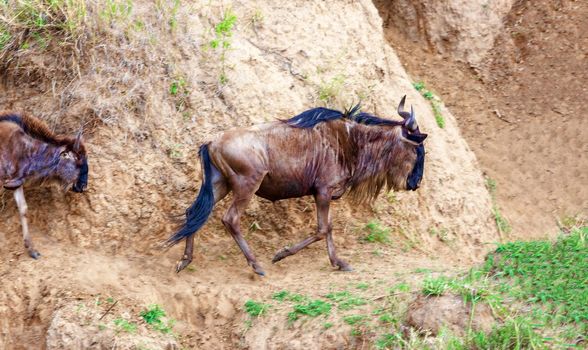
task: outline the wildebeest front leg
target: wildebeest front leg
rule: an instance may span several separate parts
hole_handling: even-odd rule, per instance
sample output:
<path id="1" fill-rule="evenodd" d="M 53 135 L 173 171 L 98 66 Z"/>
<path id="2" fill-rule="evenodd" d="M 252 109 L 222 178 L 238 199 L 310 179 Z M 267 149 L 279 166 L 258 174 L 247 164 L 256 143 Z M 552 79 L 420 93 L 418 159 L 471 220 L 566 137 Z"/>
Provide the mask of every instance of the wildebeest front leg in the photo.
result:
<path id="1" fill-rule="evenodd" d="M 287 257 L 295 254 L 302 249 L 313 243 L 323 239 L 326 236 L 328 227 L 321 226 L 321 218 L 323 214 L 320 213 L 325 211 L 324 202 L 318 199 L 319 194 L 315 195 L 315 199 L 317 210 L 317 214 L 318 230 L 317 234 L 313 235 L 298 243 L 291 247 L 287 247 L 281 250 L 276 254 L 272 260 L 272 263 L 275 263 Z M 326 214 L 328 217 L 329 204 L 329 200 L 326 203 Z M 324 197 L 328 197 L 330 201 L 330 196 L 325 194 Z"/>
<path id="2" fill-rule="evenodd" d="M 328 254 L 331 265 L 338 268 L 343 271 L 353 271 L 349 264 L 337 257 L 332 235 L 332 221 L 329 212 L 329 208 L 331 197 L 330 193 L 324 193 L 316 196 L 315 197 L 317 208 L 317 217 L 319 233 L 323 233 L 326 237 Z"/>
<path id="3" fill-rule="evenodd" d="M 24 191 L 22 186 L 15 190 L 14 195 L 15 200 L 19 211 L 20 219 L 23 233 L 23 237 L 25 248 L 27 248 L 28 253 L 33 259 L 38 259 L 40 255 L 34 248 L 30 235 L 28 227 L 27 217 L 27 209 L 28 209 L 24 195 Z"/>

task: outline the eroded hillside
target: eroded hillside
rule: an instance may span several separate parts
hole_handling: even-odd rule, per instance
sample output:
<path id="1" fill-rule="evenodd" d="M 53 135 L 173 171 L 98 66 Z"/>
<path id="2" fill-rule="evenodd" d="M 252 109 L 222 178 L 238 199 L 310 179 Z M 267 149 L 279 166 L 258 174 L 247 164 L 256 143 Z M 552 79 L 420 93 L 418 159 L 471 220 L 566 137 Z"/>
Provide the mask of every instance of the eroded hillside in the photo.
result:
<path id="1" fill-rule="evenodd" d="M 463 139 L 451 111 L 439 105 L 445 124 L 441 129 L 429 104 L 414 87 L 392 48 L 384 38 L 380 13 L 371 2 L 238 2 L 185 4 L 150 2 L 114 2 L 117 6 L 107 8 L 87 2 L 79 33 L 65 38 L 15 36 L 8 43 L 10 56 L 3 56 L 3 81 L 0 102 L 4 109 L 25 111 L 43 118 L 58 132 L 74 132 L 83 124 L 91 165 L 89 192 L 80 196 L 48 188 L 28 190 L 31 228 L 43 259 L 33 261 L 23 254 L 18 217 L 9 193 L 2 193 L 0 271 L 3 284 L 0 301 L 2 316 L 0 342 L 6 348 L 26 348 L 30 344 L 51 348 L 82 346 L 89 340 L 98 347 L 139 347 L 137 338 L 121 338 L 116 319 L 136 321 L 140 310 L 153 302 L 162 305 L 176 322 L 177 340 L 153 335 L 145 324 L 137 331 L 142 343 L 154 346 L 174 345 L 205 348 L 359 347 L 371 338 L 349 337 L 349 327 L 343 323 L 323 332 L 318 319 L 291 325 L 284 321 L 285 309 L 252 325 L 242 311 L 246 300 L 287 289 L 314 297 L 364 282 L 374 286 L 364 297 L 374 299 L 390 285 L 400 283 L 413 284 L 422 277 L 415 270 L 446 270 L 478 260 L 499 238 L 492 216 L 492 204 L 475 156 Z M 355 273 L 341 274 L 330 269 L 324 244 L 317 244 L 274 266 L 270 258 L 282 247 L 305 238 L 315 230 L 314 209 L 310 198 L 271 203 L 258 198 L 247 211 L 244 220 L 248 240 L 269 275 L 264 280 L 254 276 L 231 238 L 225 232 L 219 220 L 228 203 L 222 201 L 197 239 L 194 267 L 176 276 L 173 271 L 181 246 L 163 252 L 158 245 L 170 234 L 199 189 L 201 173 L 197 157 L 198 146 L 222 130 L 289 117 L 316 105 L 344 108 L 361 99 L 364 110 L 393 119 L 398 101 L 403 94 L 415 108 L 421 130 L 428 133 L 425 181 L 419 192 L 384 194 L 373 206 L 355 207 L 342 200 L 333 205 L 335 238 L 340 254 L 354 266 Z M 369 221 L 388 228 L 391 243 L 375 247 L 361 238 Z M 108 312 L 109 298 L 119 302 Z"/>

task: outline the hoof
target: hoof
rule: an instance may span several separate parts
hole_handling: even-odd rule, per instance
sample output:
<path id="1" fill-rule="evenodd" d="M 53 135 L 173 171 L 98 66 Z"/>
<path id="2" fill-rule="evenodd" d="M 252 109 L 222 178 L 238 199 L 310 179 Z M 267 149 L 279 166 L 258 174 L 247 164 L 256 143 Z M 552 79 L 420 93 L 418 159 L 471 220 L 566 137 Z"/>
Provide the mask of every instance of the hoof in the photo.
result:
<path id="1" fill-rule="evenodd" d="M 276 254 L 272 260 L 272 263 L 275 263 L 285 258 L 286 257 L 291 255 L 291 252 L 286 248 L 276 253 Z"/>
<path id="2" fill-rule="evenodd" d="M 36 260 L 40 258 L 41 254 L 38 251 L 34 250 L 29 250 L 28 253 L 30 257 Z"/>
<path id="3" fill-rule="evenodd" d="M 181 259 L 177 264 L 176 269 L 176 273 L 178 273 L 180 272 L 188 266 L 191 262 L 191 260 L 187 259 Z"/>
<path id="4" fill-rule="evenodd" d="M 265 275 L 265 273 L 263 269 L 259 266 L 255 264 L 253 264 L 251 265 L 255 272 L 257 274 L 262 277 L 266 276 Z"/>
<path id="5" fill-rule="evenodd" d="M 349 264 L 345 263 L 339 263 L 338 266 L 340 271 L 349 272 L 353 271 L 353 269 Z"/>

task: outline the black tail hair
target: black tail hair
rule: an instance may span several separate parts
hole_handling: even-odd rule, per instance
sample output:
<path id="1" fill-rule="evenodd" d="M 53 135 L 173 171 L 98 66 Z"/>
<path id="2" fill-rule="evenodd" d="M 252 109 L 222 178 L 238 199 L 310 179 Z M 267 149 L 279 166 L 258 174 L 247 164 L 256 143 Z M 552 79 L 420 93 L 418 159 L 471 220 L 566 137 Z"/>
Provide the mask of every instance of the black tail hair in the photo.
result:
<path id="1" fill-rule="evenodd" d="M 195 202 L 186 211 L 186 221 L 179 229 L 176 233 L 167 239 L 166 244 L 171 246 L 188 237 L 196 232 L 205 224 L 213 209 L 214 205 L 214 197 L 212 181 L 212 165 L 210 159 L 208 148 L 208 144 L 203 144 L 200 148 L 199 152 L 204 171 L 203 182 Z"/>

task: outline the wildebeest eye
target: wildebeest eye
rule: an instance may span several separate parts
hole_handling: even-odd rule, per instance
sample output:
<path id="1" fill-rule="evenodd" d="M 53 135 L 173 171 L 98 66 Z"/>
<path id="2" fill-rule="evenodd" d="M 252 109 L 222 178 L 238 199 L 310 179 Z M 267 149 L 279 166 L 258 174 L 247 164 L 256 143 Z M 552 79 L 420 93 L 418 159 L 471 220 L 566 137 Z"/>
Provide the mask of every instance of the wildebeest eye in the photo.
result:
<path id="1" fill-rule="evenodd" d="M 62 153 L 61 151 L 60 157 L 63 159 L 72 159 L 73 157 L 71 153 L 72 152 L 64 151 Z"/>

